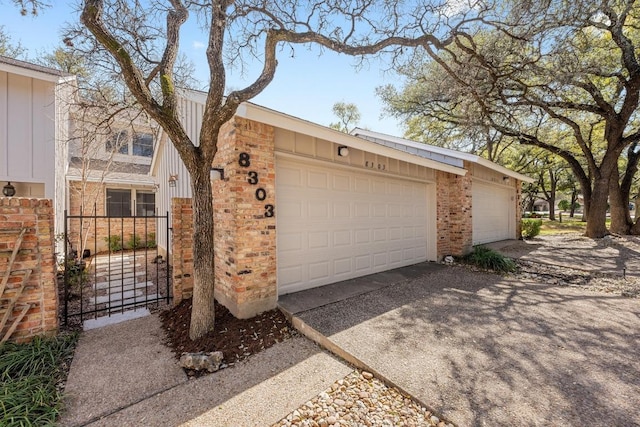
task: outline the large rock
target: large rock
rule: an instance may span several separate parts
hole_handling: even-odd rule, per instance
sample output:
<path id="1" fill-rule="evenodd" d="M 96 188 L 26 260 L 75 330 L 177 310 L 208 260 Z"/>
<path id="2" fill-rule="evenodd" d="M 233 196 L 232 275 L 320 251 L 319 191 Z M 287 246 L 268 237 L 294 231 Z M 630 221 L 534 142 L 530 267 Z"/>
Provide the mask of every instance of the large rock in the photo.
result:
<path id="1" fill-rule="evenodd" d="M 214 372 L 218 370 L 223 359 L 223 353 L 219 351 L 213 352 L 185 353 L 181 354 L 180 363 L 181 367 L 198 371 L 205 370 L 209 372 Z"/>

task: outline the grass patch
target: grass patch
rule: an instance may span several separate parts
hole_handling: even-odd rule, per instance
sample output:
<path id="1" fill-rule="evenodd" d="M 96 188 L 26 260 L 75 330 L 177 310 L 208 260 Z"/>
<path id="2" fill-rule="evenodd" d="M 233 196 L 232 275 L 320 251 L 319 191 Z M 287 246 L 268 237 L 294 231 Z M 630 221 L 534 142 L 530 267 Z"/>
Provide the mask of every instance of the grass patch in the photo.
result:
<path id="1" fill-rule="evenodd" d="M 0 418 L 2 426 L 37 426 L 54 425 L 62 407 L 62 394 L 58 386 L 65 379 L 66 371 L 63 366 L 72 355 L 77 341 L 77 334 L 67 334 L 49 338 L 36 337 L 31 343 L 23 344 L 6 343 L 0 346 Z"/>
<path id="2" fill-rule="evenodd" d="M 584 234 L 586 231 L 586 223 L 581 220 L 581 215 L 577 217 L 571 218 L 563 214 L 562 224 L 558 221 L 550 221 L 548 218 L 542 219 L 542 224 L 539 235 L 545 236 L 546 235 L 552 235 L 568 233 L 577 233 Z M 611 223 L 610 218 L 606 218 L 606 227 L 609 228 Z"/>
<path id="3" fill-rule="evenodd" d="M 515 262 L 511 259 L 489 248 L 482 246 L 476 246 L 473 251 L 463 259 L 468 263 L 477 266 L 481 268 L 495 271 L 501 273 L 511 272 L 515 271 L 517 267 Z"/>

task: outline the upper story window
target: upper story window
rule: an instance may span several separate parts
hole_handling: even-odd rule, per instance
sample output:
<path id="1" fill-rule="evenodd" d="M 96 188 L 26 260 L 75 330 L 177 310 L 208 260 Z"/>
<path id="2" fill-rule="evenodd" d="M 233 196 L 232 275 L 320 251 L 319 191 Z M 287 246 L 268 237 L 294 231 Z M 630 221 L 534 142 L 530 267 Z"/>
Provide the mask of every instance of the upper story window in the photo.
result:
<path id="1" fill-rule="evenodd" d="M 154 138 L 152 134 L 148 133 L 134 133 L 131 135 L 127 130 L 123 130 L 114 133 L 106 140 L 105 148 L 107 152 L 113 152 L 121 154 L 148 157 L 152 157 L 154 148 Z"/>
<path id="2" fill-rule="evenodd" d="M 153 135 L 146 133 L 135 133 L 132 144 L 133 155 L 148 157 L 153 157 L 153 148 L 154 142 Z"/>
<path id="3" fill-rule="evenodd" d="M 107 152 L 114 152 L 122 154 L 128 154 L 129 145 L 129 141 L 128 132 L 124 130 L 113 134 L 107 139 L 105 148 Z"/>

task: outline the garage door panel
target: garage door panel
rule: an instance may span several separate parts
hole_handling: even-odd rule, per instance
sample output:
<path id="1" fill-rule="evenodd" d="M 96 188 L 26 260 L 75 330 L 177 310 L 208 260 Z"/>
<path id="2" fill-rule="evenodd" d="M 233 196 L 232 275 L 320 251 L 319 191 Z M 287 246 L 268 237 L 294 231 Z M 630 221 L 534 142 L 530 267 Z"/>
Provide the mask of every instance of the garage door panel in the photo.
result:
<path id="1" fill-rule="evenodd" d="M 276 177 L 276 202 L 280 208 L 277 215 L 278 285 L 281 294 L 352 278 L 427 260 L 427 197 L 426 184 L 389 177 L 369 176 L 364 171 L 326 170 L 320 166 L 278 159 Z M 290 185 L 282 181 L 290 177 L 303 182 Z M 282 170 L 286 171 L 283 178 Z"/>
<path id="2" fill-rule="evenodd" d="M 309 249 L 321 249 L 329 247 L 329 231 L 318 231 L 316 232 L 312 232 L 308 233 L 308 245 Z"/>
<path id="3" fill-rule="evenodd" d="M 334 231 L 333 236 L 333 243 L 335 247 L 346 246 L 351 245 L 351 231 L 349 230 L 337 230 L 339 231 Z"/>
<path id="4" fill-rule="evenodd" d="M 342 175 L 334 174 L 333 179 L 333 190 L 339 191 L 343 191 L 347 192 L 351 190 L 351 181 L 350 177 L 346 175 Z"/>
<path id="5" fill-rule="evenodd" d="M 309 188 L 318 189 L 327 189 L 328 181 L 328 176 L 326 172 L 309 171 L 307 176 L 308 182 L 307 184 Z"/>

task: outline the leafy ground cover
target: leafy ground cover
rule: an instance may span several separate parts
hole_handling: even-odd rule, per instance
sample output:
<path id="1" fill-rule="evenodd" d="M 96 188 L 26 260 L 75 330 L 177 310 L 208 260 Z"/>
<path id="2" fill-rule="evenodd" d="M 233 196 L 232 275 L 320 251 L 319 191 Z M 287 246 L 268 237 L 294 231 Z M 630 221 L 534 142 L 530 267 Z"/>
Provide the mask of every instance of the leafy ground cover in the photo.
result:
<path id="1" fill-rule="evenodd" d="M 62 408 L 62 392 L 68 369 L 77 340 L 77 334 L 61 334 L 56 337 L 50 338 L 35 338 L 31 343 L 23 344 L 6 343 L 0 346 L 0 424 L 7 427 L 20 426 L 33 426 L 54 425 L 56 419 Z"/>

